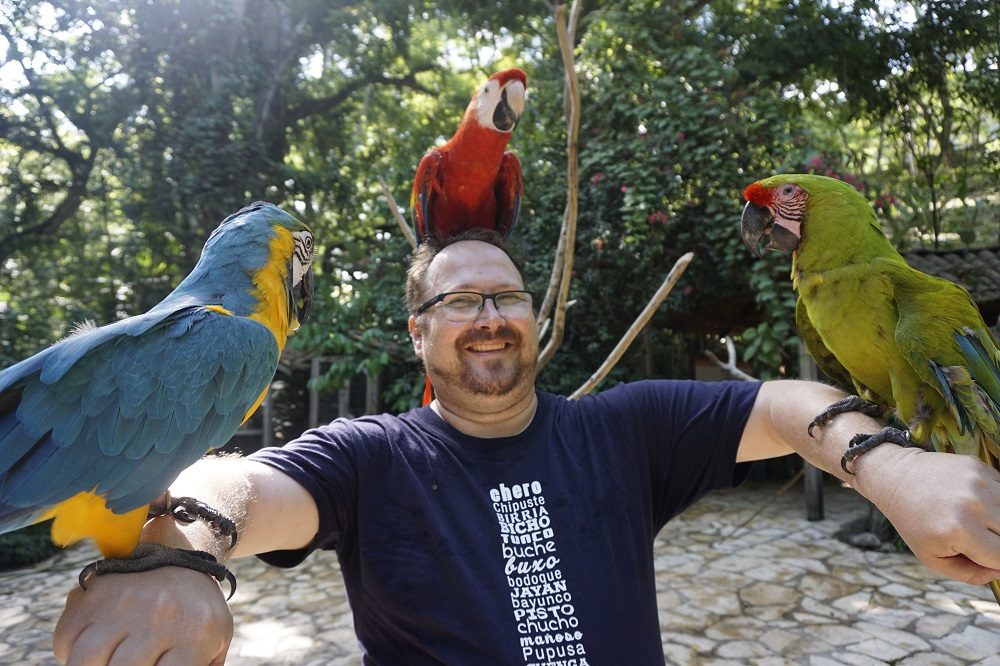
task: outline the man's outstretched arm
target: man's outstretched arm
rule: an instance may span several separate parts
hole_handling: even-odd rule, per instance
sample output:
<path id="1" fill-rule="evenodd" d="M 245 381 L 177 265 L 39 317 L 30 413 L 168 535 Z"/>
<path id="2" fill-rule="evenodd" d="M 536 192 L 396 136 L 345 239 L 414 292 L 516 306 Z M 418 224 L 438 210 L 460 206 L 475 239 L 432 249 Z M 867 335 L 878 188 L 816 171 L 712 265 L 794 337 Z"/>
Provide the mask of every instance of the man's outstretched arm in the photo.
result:
<path id="1" fill-rule="evenodd" d="M 882 511 L 917 557 L 929 568 L 945 576 L 973 584 L 983 584 L 1000 577 L 1000 473 L 971 456 L 930 452 L 914 447 L 905 448 L 887 443 L 866 453 L 853 462 L 854 476 L 841 470 L 841 458 L 851 438 L 858 433 L 874 433 L 884 424 L 857 411 L 839 415 L 826 425 L 814 430 L 815 438 L 807 434 L 808 425 L 824 408 L 846 396 L 842 391 L 821 384 L 802 381 L 775 381 L 763 383 L 740 444 L 738 459 L 742 461 L 769 458 L 795 452 L 814 465 L 845 481 Z"/>
<path id="2" fill-rule="evenodd" d="M 122 664 L 160 666 L 223 663 L 233 635 L 232 616 L 219 585 L 209 575 L 182 568 L 168 567 L 143 573 L 99 575 L 88 580 L 86 591 L 76 588 L 68 595 L 65 609 L 54 633 L 54 653 L 61 662 L 84 665 Z M 236 546 L 229 551 L 229 538 L 220 538 L 203 520 L 186 524 L 169 517 L 159 517 L 146 524 L 141 541 L 209 552 L 222 562 L 235 557 L 270 551 L 302 548 L 312 541 L 318 528 L 318 513 L 311 495 L 291 478 L 264 464 L 250 460 L 230 458 L 206 458 L 182 473 L 170 488 L 172 496 L 190 496 L 205 502 L 236 522 L 239 536 Z"/>

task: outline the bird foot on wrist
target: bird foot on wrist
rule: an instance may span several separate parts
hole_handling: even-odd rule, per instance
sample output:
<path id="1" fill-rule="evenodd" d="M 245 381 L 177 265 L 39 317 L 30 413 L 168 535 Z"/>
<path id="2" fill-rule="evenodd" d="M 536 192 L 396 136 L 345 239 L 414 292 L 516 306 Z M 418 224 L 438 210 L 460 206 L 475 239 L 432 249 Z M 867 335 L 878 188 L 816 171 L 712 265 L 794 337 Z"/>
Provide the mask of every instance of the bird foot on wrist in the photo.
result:
<path id="1" fill-rule="evenodd" d="M 853 476 L 855 472 L 848 468 L 848 464 L 853 462 L 861 455 L 885 443 L 894 443 L 903 447 L 909 447 L 914 445 L 911 440 L 909 431 L 902 430 L 891 427 L 885 427 L 873 434 L 858 433 L 850 441 L 847 449 L 841 458 L 841 466 L 844 472 Z"/>
<path id="2" fill-rule="evenodd" d="M 86 591 L 86 581 L 92 576 L 116 573 L 138 573 L 170 566 L 177 566 L 207 574 L 220 582 L 227 581 L 231 584 L 227 602 L 236 593 L 236 576 L 212 555 L 204 551 L 179 549 L 155 543 L 140 543 L 130 557 L 121 559 L 109 558 L 90 563 L 79 573 L 79 585 Z"/>
<path id="3" fill-rule="evenodd" d="M 217 510 L 203 502 L 191 497 L 172 497 L 168 491 L 150 505 L 149 517 L 168 515 L 181 522 L 188 524 L 200 519 L 206 522 L 219 537 L 229 537 L 230 543 L 227 549 L 231 550 L 237 543 L 238 533 L 235 523 L 229 518 Z"/>

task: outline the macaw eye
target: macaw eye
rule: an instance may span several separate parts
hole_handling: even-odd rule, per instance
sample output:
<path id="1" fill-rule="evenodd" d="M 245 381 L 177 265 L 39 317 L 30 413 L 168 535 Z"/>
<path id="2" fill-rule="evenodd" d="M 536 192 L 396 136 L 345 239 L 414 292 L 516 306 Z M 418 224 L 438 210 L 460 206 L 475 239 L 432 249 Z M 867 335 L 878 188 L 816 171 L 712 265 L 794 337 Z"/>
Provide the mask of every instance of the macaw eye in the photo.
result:
<path id="1" fill-rule="evenodd" d="M 787 196 L 791 196 L 794 192 L 794 186 L 790 185 L 785 185 L 781 191 L 782 195 Z"/>

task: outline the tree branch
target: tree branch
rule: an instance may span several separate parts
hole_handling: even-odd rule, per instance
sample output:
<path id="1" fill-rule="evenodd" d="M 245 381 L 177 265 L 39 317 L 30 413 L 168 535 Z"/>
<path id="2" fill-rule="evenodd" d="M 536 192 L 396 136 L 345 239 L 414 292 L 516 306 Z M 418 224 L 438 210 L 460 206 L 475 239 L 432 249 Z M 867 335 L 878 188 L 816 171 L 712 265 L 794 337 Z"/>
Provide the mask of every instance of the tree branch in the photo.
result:
<path id="1" fill-rule="evenodd" d="M 20 230 L 0 237 L 0 262 L 11 256 L 27 238 L 52 234 L 77 211 L 87 191 L 87 185 L 96 156 L 96 151 L 91 151 L 89 156 L 82 159 L 82 163 L 77 167 L 71 167 L 73 178 L 64 198 L 49 216 L 37 224 L 25 227 Z"/>
<path id="2" fill-rule="evenodd" d="M 580 101 L 578 80 L 575 70 L 573 51 L 573 35 L 581 9 L 580 0 L 574 0 L 570 14 L 569 27 L 567 27 L 566 6 L 561 4 L 556 11 L 556 28 L 561 53 L 565 69 L 564 104 L 567 120 L 567 195 L 563 223 L 549 287 L 539 312 L 539 320 L 545 323 L 553 301 L 557 301 L 550 338 L 539 356 L 538 367 L 539 372 L 550 362 L 562 341 L 564 333 L 566 303 L 572 277 L 578 209 L 578 139 L 580 120 Z"/>
<path id="3" fill-rule="evenodd" d="M 323 97 L 306 100 L 293 107 L 289 108 L 287 118 L 291 123 L 322 112 L 327 112 L 339 106 L 348 100 L 354 93 L 371 84 L 380 84 L 411 88 L 429 95 L 434 93 L 416 81 L 415 74 L 433 69 L 433 64 L 426 64 L 415 68 L 406 75 L 399 77 L 392 77 L 381 74 L 359 79 L 352 80 L 334 94 Z"/>
<path id="4" fill-rule="evenodd" d="M 388 203 L 391 211 L 404 236 L 410 244 L 412 249 L 416 249 L 417 245 L 416 239 L 408 224 L 407 225 L 399 210 L 399 208 L 386 183 L 383 178 L 379 175 L 378 180 L 384 196 Z"/>
<path id="5" fill-rule="evenodd" d="M 705 355 L 719 367 L 727 372 L 737 379 L 745 381 L 756 381 L 756 378 L 744 372 L 737 367 L 737 357 L 734 343 L 731 338 L 725 336 L 722 340 L 726 347 L 728 357 L 726 362 L 722 362 L 712 351 L 704 351 Z"/>
<path id="6" fill-rule="evenodd" d="M 688 252 L 678 259 L 656 292 L 616 346 L 595 373 L 579 388 L 568 397 L 573 400 L 577 399 L 593 390 L 604 378 L 617 363 L 634 340 L 646 325 L 673 288 L 678 280 L 695 256 L 692 252 Z"/>

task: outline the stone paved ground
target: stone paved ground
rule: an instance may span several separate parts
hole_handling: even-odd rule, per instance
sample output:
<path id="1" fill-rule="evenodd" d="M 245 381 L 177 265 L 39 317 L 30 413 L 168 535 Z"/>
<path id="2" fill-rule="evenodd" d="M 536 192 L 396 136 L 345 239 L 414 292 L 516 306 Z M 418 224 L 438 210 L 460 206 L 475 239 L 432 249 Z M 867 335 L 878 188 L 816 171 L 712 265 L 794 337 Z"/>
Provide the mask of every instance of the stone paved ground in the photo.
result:
<path id="1" fill-rule="evenodd" d="M 840 525 L 864 514 L 864 505 L 851 490 L 826 486 L 826 521 L 806 522 L 801 489 L 783 494 L 747 527 L 736 529 L 764 502 L 775 496 L 776 485 L 752 484 L 733 491 L 710 496 L 668 525 L 656 542 L 657 583 L 664 651 L 668 663 L 685 665 L 786 664 L 837 665 L 902 664 L 907 665 L 1000 664 L 1000 612 L 987 589 L 939 579 L 909 555 L 862 552 L 831 538 Z M 270 665 L 339 666 L 361 664 L 335 556 L 318 552 L 303 568 L 284 572 L 247 559 L 236 564 L 240 587 L 232 603 L 236 620 L 236 633 L 227 664 L 242 666 Z M 95 555 L 88 548 L 76 548 L 39 567 L 0 574 L 0 664 L 51 665 L 51 633 L 65 595 L 80 568 Z"/>

